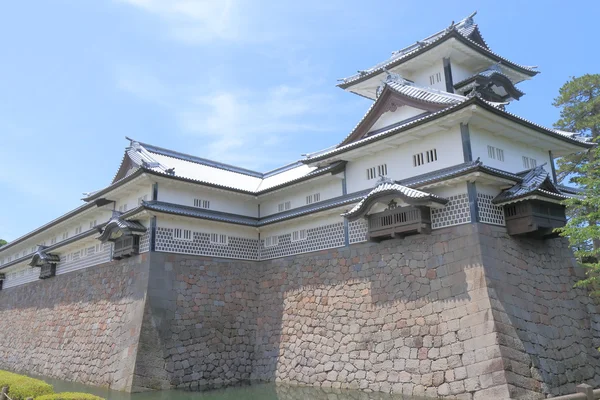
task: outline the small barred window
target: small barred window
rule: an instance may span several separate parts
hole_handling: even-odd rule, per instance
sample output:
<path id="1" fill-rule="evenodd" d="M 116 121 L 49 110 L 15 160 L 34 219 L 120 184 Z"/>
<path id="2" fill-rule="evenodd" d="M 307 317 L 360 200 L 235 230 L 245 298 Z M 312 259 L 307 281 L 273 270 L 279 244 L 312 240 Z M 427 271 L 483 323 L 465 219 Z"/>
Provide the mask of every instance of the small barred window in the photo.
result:
<path id="1" fill-rule="evenodd" d="M 205 209 L 209 209 L 210 207 L 210 202 L 209 200 L 201 199 L 196 198 L 195 200 L 194 198 L 194 207 L 202 208 Z"/>
<path id="2" fill-rule="evenodd" d="M 228 243 L 228 236 L 224 234 L 211 233 L 210 236 L 210 243 L 212 244 L 223 245 L 227 245 Z"/>

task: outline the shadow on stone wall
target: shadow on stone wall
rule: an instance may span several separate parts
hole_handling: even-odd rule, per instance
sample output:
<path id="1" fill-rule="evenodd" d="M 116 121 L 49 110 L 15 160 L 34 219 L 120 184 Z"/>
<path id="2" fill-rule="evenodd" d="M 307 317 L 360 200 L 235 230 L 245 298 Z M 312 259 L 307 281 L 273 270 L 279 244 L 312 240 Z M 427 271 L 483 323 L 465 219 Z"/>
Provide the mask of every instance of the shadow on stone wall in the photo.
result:
<path id="1" fill-rule="evenodd" d="M 387 241 L 379 244 L 368 243 L 262 262 L 229 261 L 182 255 L 153 254 L 149 292 L 153 319 L 166 353 L 165 361 L 173 386 L 196 389 L 211 388 L 248 381 L 276 381 L 335 388 L 366 389 L 415 395 L 419 394 L 438 395 L 462 393 L 467 390 L 461 382 L 468 376 L 463 360 L 465 353 L 475 353 L 475 339 L 481 336 L 485 348 L 489 327 L 481 326 L 477 331 L 461 330 L 461 322 L 473 314 L 489 311 L 485 282 L 480 265 L 479 243 L 470 224 L 425 235 Z M 138 387 L 149 387 L 150 377 L 136 376 Z M 142 342 L 153 335 L 142 333 Z"/>
<path id="2" fill-rule="evenodd" d="M 504 361 L 507 381 L 513 398 L 545 398 L 546 394 L 558 395 L 574 393 L 576 384 L 587 383 L 597 387 L 600 383 L 600 353 L 596 350 L 600 345 L 600 308 L 585 290 L 572 288 L 574 284 L 584 276 L 584 270 L 577 266 L 567 241 L 563 239 L 542 240 L 509 238 L 503 229 L 483 225 L 479 228 L 481 235 L 483 258 L 500 348 Z"/>

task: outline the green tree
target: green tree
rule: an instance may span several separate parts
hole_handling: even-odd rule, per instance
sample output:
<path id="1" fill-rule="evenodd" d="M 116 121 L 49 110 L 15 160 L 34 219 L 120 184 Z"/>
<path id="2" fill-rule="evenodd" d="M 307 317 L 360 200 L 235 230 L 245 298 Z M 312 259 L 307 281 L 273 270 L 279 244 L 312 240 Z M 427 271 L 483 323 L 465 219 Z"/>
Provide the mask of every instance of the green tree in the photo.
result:
<path id="1" fill-rule="evenodd" d="M 569 219 L 567 225 L 559 231 L 561 235 L 568 237 L 578 259 L 587 269 L 586 279 L 579 282 L 578 286 L 588 287 L 593 295 L 600 296 L 600 227 L 598 223 L 600 219 L 600 148 L 596 147 L 591 150 L 567 156 L 557 160 L 557 176 L 560 182 L 566 181 L 577 184 L 583 191 L 582 196 L 564 201 L 567 207 Z M 580 77 L 572 78 L 560 88 L 559 95 L 554 101 L 553 105 L 561 108 L 561 118 L 555 123 L 555 128 L 578 133 L 591 139 L 596 143 L 600 143 L 600 74 L 587 74 Z"/>
<path id="2" fill-rule="evenodd" d="M 600 137 L 600 74 L 587 74 L 577 78 L 573 77 L 560 88 L 558 97 L 554 99 L 553 106 L 561 108 L 560 119 L 554 124 L 557 129 L 578 133 L 595 141 Z M 560 182 L 565 181 L 580 184 L 578 181 L 582 174 L 582 169 L 589 161 L 590 152 L 582 152 L 557 159 L 557 177 Z"/>
<path id="3" fill-rule="evenodd" d="M 6 242 L 8 241 L 6 241 L 2 239 L 0 239 L 0 246 L 2 246 L 8 243 Z"/>

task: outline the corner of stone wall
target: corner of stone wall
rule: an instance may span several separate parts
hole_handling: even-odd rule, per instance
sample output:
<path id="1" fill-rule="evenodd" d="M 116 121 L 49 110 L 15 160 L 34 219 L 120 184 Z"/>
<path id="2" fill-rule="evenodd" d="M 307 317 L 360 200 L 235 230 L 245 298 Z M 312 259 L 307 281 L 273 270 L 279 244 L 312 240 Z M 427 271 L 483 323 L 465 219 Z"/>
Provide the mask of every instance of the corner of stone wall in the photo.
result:
<path id="1" fill-rule="evenodd" d="M 509 237 L 504 228 L 480 224 L 478 228 L 487 288 L 507 387 L 511 398 L 524 399 L 541 399 L 547 396 L 574 393 L 576 384 L 587 383 L 597 387 L 600 383 L 600 354 L 596 349 L 600 343 L 600 325 L 598 317 L 599 306 L 587 294 L 585 290 L 572 288 L 574 284 L 583 276 L 583 272 L 576 262 L 565 238 L 541 240 Z"/>

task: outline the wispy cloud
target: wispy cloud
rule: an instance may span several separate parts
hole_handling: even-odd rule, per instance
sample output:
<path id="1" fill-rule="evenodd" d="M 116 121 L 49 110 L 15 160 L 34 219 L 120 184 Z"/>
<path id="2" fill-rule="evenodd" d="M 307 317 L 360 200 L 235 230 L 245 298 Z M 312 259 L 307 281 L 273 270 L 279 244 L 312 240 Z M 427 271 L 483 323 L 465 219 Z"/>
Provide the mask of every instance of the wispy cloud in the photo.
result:
<path id="1" fill-rule="evenodd" d="M 243 16 L 242 4 L 235 0 L 119 0 L 155 16 L 161 19 L 174 39 L 193 44 L 210 42 L 216 40 L 236 41 L 249 38 L 242 34 L 245 20 Z"/>
<path id="2" fill-rule="evenodd" d="M 285 145 L 301 137 L 304 141 L 309 135 L 330 131 L 330 125 L 322 120 L 331 101 L 330 96 L 313 91 L 306 87 L 283 85 L 276 85 L 259 91 L 246 88 L 208 90 L 201 94 L 191 92 L 188 88 L 167 85 L 155 77 L 134 68 L 118 68 L 117 87 L 145 101 L 149 101 L 161 106 L 168 111 L 179 128 L 180 134 L 186 136 L 190 143 L 198 143 L 197 154 L 210 158 L 251 168 L 262 168 L 275 162 L 283 162 L 299 156 L 299 150 Z"/>

